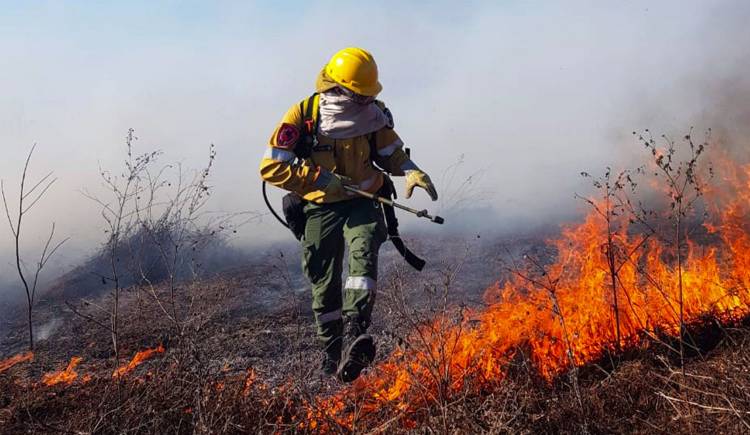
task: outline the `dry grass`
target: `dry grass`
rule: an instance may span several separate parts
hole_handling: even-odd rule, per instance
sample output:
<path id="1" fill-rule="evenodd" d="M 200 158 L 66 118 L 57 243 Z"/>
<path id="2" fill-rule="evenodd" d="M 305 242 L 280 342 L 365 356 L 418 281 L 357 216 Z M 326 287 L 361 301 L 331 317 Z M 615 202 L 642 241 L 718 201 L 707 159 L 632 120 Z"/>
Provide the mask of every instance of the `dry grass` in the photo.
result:
<path id="1" fill-rule="evenodd" d="M 750 330 L 741 325 L 730 330 L 709 322 L 695 327 L 695 336 L 702 338 L 703 354 L 689 356 L 684 372 L 677 369 L 680 359 L 658 344 L 581 368 L 577 378 L 579 400 L 568 376 L 559 377 L 552 385 L 542 379 L 522 354 L 514 360 L 504 380 L 478 387 L 469 382 L 464 390 L 426 401 L 406 416 L 387 409 L 359 416 L 353 427 L 324 419 L 315 430 L 306 425 L 308 410 L 316 403 L 338 393 L 343 387 L 335 381 L 320 379 L 317 374 L 318 356 L 307 293 L 294 288 L 296 281 L 282 257 L 220 278 L 189 284 L 179 288 L 187 326 L 180 336 L 145 293 L 131 288 L 123 293 L 121 344 L 124 359 L 140 350 L 162 344 L 167 349 L 118 381 L 112 379 L 113 356 L 107 332 L 70 313 L 63 316 L 63 326 L 39 346 L 34 362 L 17 365 L 0 375 L 0 433 L 229 433 L 316 432 L 322 425 L 331 433 L 426 433 L 694 433 L 708 430 L 726 433 L 747 432 L 750 419 Z M 413 328 L 439 315 L 456 315 L 461 309 L 460 293 L 451 290 L 470 254 L 468 250 L 427 274 L 417 275 L 404 268 L 385 267 L 373 325 L 378 338 L 380 361 L 398 346 L 417 348 L 426 344 L 415 341 Z M 43 373 L 62 368 L 74 354 L 83 357 L 74 384 L 49 387 L 39 384 Z M 448 355 L 437 355 L 433 365 L 438 372 Z M 347 409 L 357 414 L 357 403 L 346 402 Z"/>

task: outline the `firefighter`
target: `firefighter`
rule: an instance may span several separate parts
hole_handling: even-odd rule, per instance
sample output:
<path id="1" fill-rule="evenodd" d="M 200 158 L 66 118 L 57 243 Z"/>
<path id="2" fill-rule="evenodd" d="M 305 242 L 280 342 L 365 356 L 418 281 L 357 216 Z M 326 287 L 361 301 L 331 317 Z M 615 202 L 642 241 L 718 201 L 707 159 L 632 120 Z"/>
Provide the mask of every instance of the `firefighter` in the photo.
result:
<path id="1" fill-rule="evenodd" d="M 324 350 L 321 371 L 327 375 L 336 375 L 345 382 L 352 382 L 375 357 L 375 345 L 372 337 L 366 333 L 370 323 L 377 288 L 378 272 L 378 251 L 387 236 L 381 205 L 373 200 L 354 196 L 343 188 L 346 184 L 371 193 L 379 192 L 384 183 L 384 175 L 378 167 L 393 175 L 406 177 L 406 198 L 410 198 L 414 187 L 424 188 L 434 202 L 438 194 L 429 176 L 414 163 L 403 149 L 404 144 L 393 128 L 393 119 L 383 103 L 375 99 L 381 90 L 376 62 L 368 51 L 360 48 L 345 48 L 335 54 L 318 74 L 314 96 L 290 107 L 273 133 L 260 165 L 260 175 L 266 182 L 294 193 L 303 199 L 304 234 L 301 238 L 303 271 L 312 286 L 312 307 L 317 327 L 317 336 Z M 342 279 L 345 242 L 348 246 L 348 276 Z"/>

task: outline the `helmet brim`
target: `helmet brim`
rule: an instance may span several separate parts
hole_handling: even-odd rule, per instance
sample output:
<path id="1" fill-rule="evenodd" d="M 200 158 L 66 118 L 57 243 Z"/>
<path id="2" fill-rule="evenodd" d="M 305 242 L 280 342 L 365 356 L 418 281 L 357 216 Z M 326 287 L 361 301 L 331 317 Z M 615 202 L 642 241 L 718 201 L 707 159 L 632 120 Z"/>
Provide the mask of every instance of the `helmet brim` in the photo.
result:
<path id="1" fill-rule="evenodd" d="M 349 89 L 361 95 L 372 97 L 377 96 L 382 90 L 382 84 L 378 81 L 371 86 L 367 87 L 359 88 L 356 90 L 350 87 L 346 87 Z"/>
<path id="2" fill-rule="evenodd" d="M 357 94 L 369 97 L 377 96 L 382 90 L 382 84 L 378 81 L 371 85 L 365 87 L 357 85 L 353 83 L 343 83 L 330 76 L 326 71 L 327 67 L 325 65 L 318 75 L 316 82 L 316 92 L 321 93 L 331 89 L 337 86 L 341 86 Z"/>
<path id="3" fill-rule="evenodd" d="M 315 88 L 317 93 L 323 93 L 340 85 L 331 78 L 330 78 L 326 72 L 326 65 L 321 70 L 316 79 L 316 83 Z"/>

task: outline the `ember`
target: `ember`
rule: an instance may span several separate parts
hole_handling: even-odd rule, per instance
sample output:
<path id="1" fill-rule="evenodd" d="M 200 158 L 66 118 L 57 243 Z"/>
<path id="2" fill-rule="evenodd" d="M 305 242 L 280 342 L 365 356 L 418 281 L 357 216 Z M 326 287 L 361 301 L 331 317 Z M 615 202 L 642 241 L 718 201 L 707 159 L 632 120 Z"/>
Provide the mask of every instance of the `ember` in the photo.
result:
<path id="1" fill-rule="evenodd" d="M 243 392 L 243 396 L 247 396 L 255 383 L 257 379 L 257 374 L 255 370 L 251 367 L 252 368 L 248 368 L 247 373 L 244 384 Z"/>

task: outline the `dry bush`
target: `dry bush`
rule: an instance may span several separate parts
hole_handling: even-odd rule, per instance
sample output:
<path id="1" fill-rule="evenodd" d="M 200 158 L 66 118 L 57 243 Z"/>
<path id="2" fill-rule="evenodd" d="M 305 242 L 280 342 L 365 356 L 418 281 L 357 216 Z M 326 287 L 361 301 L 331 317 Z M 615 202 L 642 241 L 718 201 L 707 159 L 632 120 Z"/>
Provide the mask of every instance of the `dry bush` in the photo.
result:
<path id="1" fill-rule="evenodd" d="M 185 288 L 199 276 L 202 251 L 215 245 L 223 246 L 221 235 L 227 231 L 236 231 L 234 220 L 238 215 L 210 215 L 204 210 L 210 195 L 209 178 L 216 154 L 212 144 L 206 165 L 191 175 L 179 165 L 161 165 L 158 161 L 161 151 L 134 154 L 134 145 L 137 140 L 133 129 L 129 129 L 125 139 L 126 156 L 123 169 L 112 171 L 100 169 L 100 174 L 109 199 L 86 193 L 86 195 L 100 207 L 107 237 L 99 258 L 107 263 L 107 269 L 99 274 L 103 285 L 109 289 L 110 299 L 97 304 L 87 299 L 82 300 L 83 304 L 94 309 L 84 313 L 80 304 L 66 303 L 72 311 L 110 333 L 115 364 L 119 364 L 120 348 L 119 337 L 121 324 L 120 313 L 120 300 L 122 292 L 131 284 L 139 297 L 145 296 L 144 304 L 153 304 L 172 325 L 173 333 L 178 336 L 184 334 L 184 328 L 196 320 L 189 317 L 193 301 L 181 304 L 177 299 L 185 299 Z"/>
<path id="2" fill-rule="evenodd" d="M 0 179 L 0 194 L 7 219 L 14 241 L 15 264 L 17 273 L 23 286 L 26 297 L 27 306 L 28 348 L 33 352 L 34 346 L 33 311 L 35 306 L 40 275 L 49 260 L 68 239 L 53 243 L 55 232 L 55 223 L 51 223 L 51 230 L 39 257 L 35 262 L 33 269 L 29 269 L 21 253 L 21 241 L 24 228 L 25 218 L 37 203 L 41 200 L 56 181 L 51 172 L 46 175 L 29 187 L 27 183 L 30 162 L 37 144 L 31 147 L 22 171 L 19 187 L 17 207 L 12 210 L 8 203 L 4 180 Z"/>

